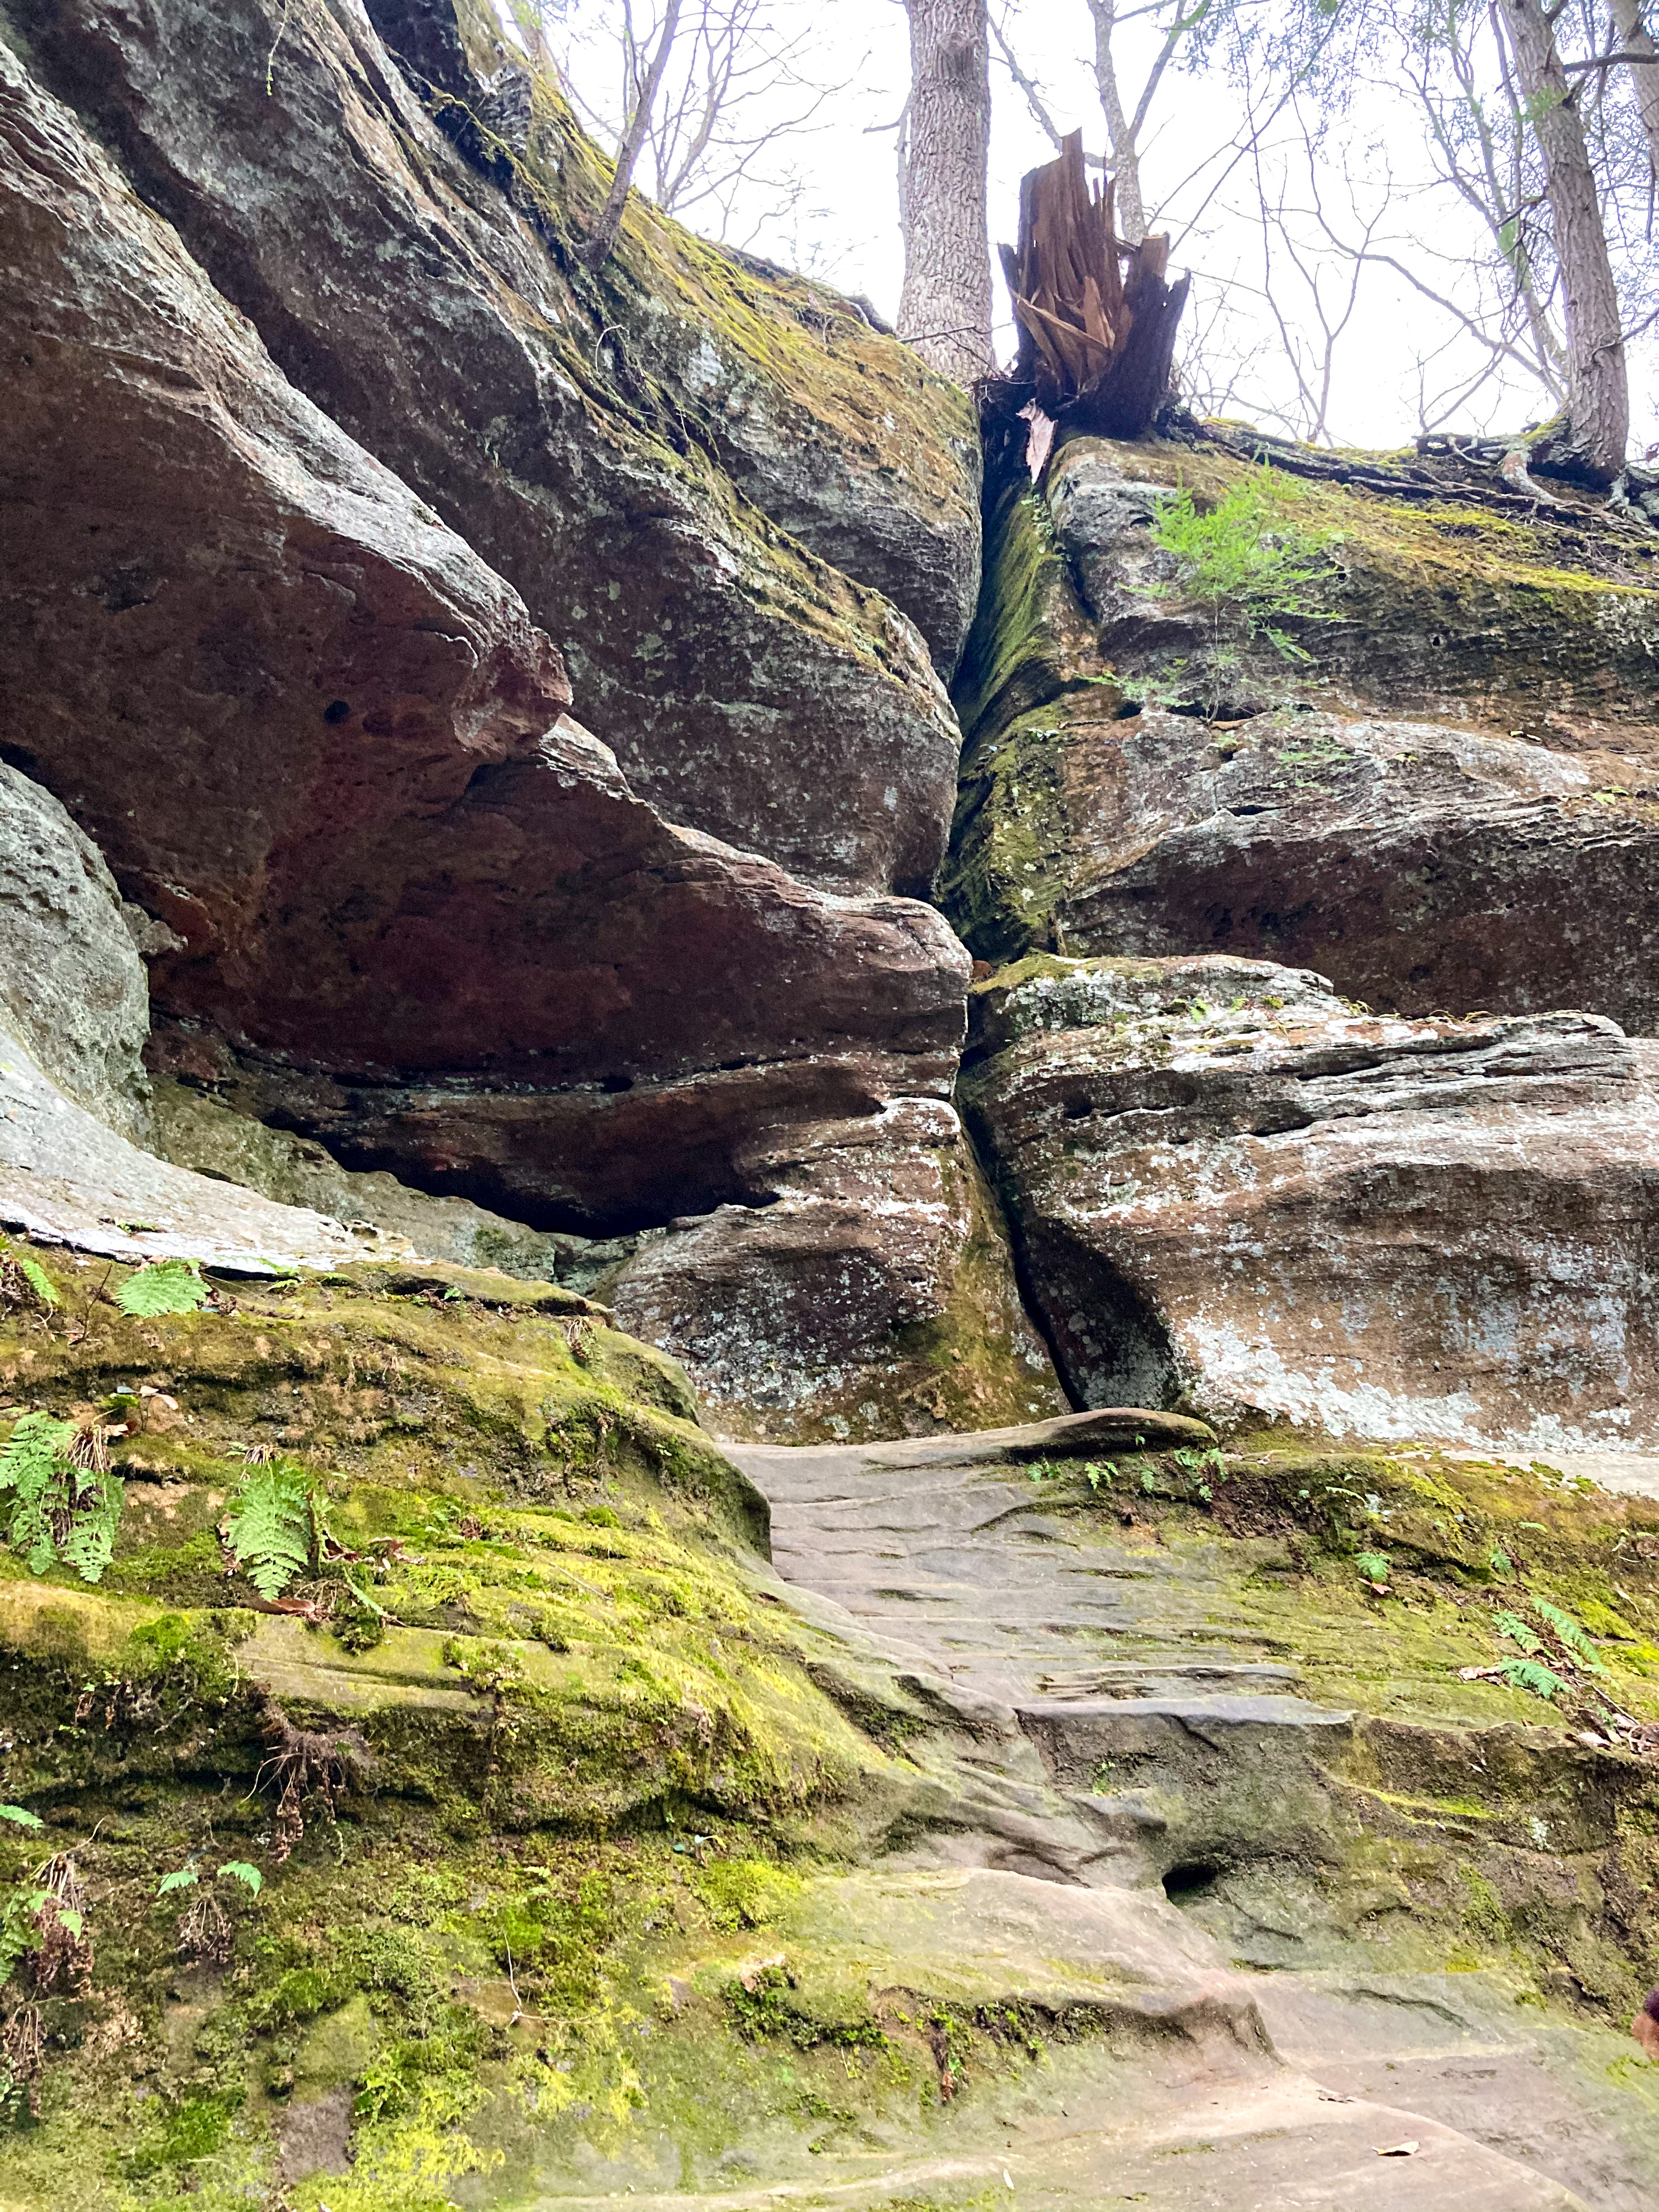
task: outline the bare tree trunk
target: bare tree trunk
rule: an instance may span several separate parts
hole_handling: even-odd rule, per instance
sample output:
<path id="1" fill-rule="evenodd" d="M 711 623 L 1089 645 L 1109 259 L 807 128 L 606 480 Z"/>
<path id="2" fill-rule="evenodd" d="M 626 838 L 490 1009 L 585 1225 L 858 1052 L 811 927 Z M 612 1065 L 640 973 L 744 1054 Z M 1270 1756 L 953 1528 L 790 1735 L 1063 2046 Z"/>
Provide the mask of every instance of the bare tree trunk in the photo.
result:
<path id="1" fill-rule="evenodd" d="M 1623 53 L 1640 58 L 1628 67 L 1653 168 L 1659 174 L 1659 51 L 1653 36 L 1643 24 L 1638 0 L 1609 0 L 1609 10 L 1617 47 Z"/>
<path id="2" fill-rule="evenodd" d="M 585 250 L 585 258 L 595 269 L 608 257 L 618 233 L 635 168 L 649 127 L 653 109 L 665 75 L 678 29 L 681 0 L 667 0 L 658 44 L 643 83 L 640 86 L 617 151 L 612 184 L 597 223 Z"/>
<path id="3" fill-rule="evenodd" d="M 1146 236 L 1147 226 L 1140 185 L 1138 151 L 1122 101 L 1111 44 L 1116 25 L 1116 0 L 1089 0 L 1095 28 L 1095 72 L 1101 106 L 1106 124 L 1110 159 L 1109 170 L 1115 189 L 1116 224 L 1119 234 L 1131 246 L 1138 246 Z"/>
<path id="4" fill-rule="evenodd" d="M 987 213 L 989 85 L 986 0 L 906 0 L 910 30 L 911 82 L 901 161 L 901 220 L 905 247 L 905 271 L 899 314 L 899 333 L 936 369 L 965 386 L 994 369 L 991 272 Z"/>
<path id="5" fill-rule="evenodd" d="M 1630 422 L 1628 379 L 1615 283 L 1592 168 L 1579 114 L 1555 42 L 1553 18 L 1536 0 L 1499 0 L 1497 10 L 1511 50 L 1530 125 L 1543 157 L 1556 253 L 1562 275 L 1568 367 L 1568 412 L 1573 445 L 1589 474 L 1608 483 L 1624 467 Z"/>

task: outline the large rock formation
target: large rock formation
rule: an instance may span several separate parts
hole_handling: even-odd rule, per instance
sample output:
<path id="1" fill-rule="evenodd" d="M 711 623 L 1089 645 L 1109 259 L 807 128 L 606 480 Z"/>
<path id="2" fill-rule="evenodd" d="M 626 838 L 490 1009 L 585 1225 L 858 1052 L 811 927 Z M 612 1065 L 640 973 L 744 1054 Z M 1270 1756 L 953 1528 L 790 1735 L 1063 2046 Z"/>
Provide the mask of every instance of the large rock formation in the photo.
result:
<path id="1" fill-rule="evenodd" d="M 132 1131 L 140 1120 L 145 1083 L 141 1054 L 149 1030 L 145 971 L 118 890 L 100 854 L 54 797 L 0 762 L 0 1038 L 9 1031 L 76 1101 L 117 1128 Z"/>
<path id="2" fill-rule="evenodd" d="M 681 1360 L 721 1433 L 796 1441 L 832 1435 L 860 1439 L 1036 1420 L 1066 1409 L 1047 1350 L 1022 1307 L 999 1219 L 952 1109 L 940 1099 L 899 1099 L 879 1114 L 759 1135 L 739 1164 L 764 1203 L 726 1206 L 647 1233 L 607 1291 L 623 1325 Z"/>
<path id="3" fill-rule="evenodd" d="M 960 1027 L 965 957 L 930 910 L 900 901 L 846 902 L 804 888 L 774 865 L 669 824 L 631 792 L 608 750 L 559 713 L 568 695 L 556 653 L 514 592 L 410 492 L 282 380 L 256 338 L 60 107 L 29 86 L 8 53 L 9 316 L 30 338 L 14 383 L 6 708 L 40 774 L 69 798 L 126 886 L 182 940 L 155 960 L 153 989 L 172 1019 L 283 1056 L 271 1082 L 326 1094 L 316 1114 L 362 1151 L 480 1181 L 593 1217 L 647 1218 L 730 1192 L 726 1150 L 769 1115 L 872 1109 L 891 1091 L 948 1089 Z M 411 1104 L 398 1076 L 461 1080 Z M 355 1111 L 334 1081 L 355 1076 L 373 1087 Z M 517 1089 L 483 1097 L 479 1079 Z"/>
<path id="4" fill-rule="evenodd" d="M 887 1285 L 836 1338 L 832 1376 L 788 1393 L 791 1422 L 876 1401 L 880 1419 L 1022 1415 L 1055 1405 L 1053 1376 L 1019 1312 L 1000 1241 L 969 1204 L 947 1099 L 963 1027 L 967 957 L 934 911 L 897 897 L 838 897 L 664 816 L 631 786 L 610 748 L 561 711 L 571 696 L 558 653 L 514 590 L 422 501 L 283 376 L 252 329 L 76 121 L 5 52 L 8 322 L 29 337 L 17 356 L 9 488 L 6 708 L 33 773 L 68 803 L 145 914 L 159 1024 L 153 1064 L 332 1148 L 311 1185 L 255 1146 L 241 1165 L 263 1190 L 359 1219 L 343 1173 L 378 1170 L 556 1232 L 608 1239 L 685 1215 L 773 1204 L 782 1157 L 812 1152 L 814 1265 Z M 764 747 L 813 787 L 799 819 L 852 856 L 842 799 L 884 836 L 941 837 L 955 742 L 933 675 L 918 661 L 894 693 L 921 697 L 933 798 L 919 814 L 870 740 L 886 711 L 858 687 L 891 683 L 854 632 L 819 617 L 856 602 L 902 642 L 902 619 L 775 535 L 777 558 L 817 579 L 779 670 L 796 702 L 811 696 L 815 652 L 848 684 L 834 761 Z M 338 102 L 385 96 L 454 184 L 450 215 L 550 286 L 549 246 L 421 114 L 359 18 L 346 38 L 331 16 L 294 33 L 289 82 Z M 646 647 L 655 616 L 613 578 L 567 509 L 525 499 L 510 468 L 475 457 L 465 473 Z M 259 248 L 292 256 L 324 180 L 295 150 L 318 118 L 303 101 L 295 131 L 273 136 L 264 106 L 246 159 L 271 163 L 256 222 L 251 169 L 232 201 Z M 750 713 L 726 655 L 744 620 L 734 577 L 773 620 L 785 602 L 750 565 L 716 558 L 697 524 L 708 641 L 696 688 Z M 801 1261 L 777 1241 L 746 1238 L 745 1329 L 776 1325 L 769 1367 L 830 1346 L 785 1322 L 802 1298 Z M 514 1257 L 509 1228 L 434 1214 L 392 1185 L 366 1211 L 381 1228 L 447 1257 Z M 456 245 L 471 307 L 523 362 L 528 310 Z M 429 363 L 420 398 L 378 374 L 372 389 L 407 434 L 404 465 L 445 410 Z M 340 222 L 408 220 L 414 180 L 339 197 L 330 169 L 328 208 Z M 321 250 L 284 263 L 294 301 L 347 313 Z M 245 1148 L 173 1115 L 179 1158 L 227 1174 Z M 609 479 L 589 489 L 653 575 L 665 574 L 629 502 Z M 164 136 L 222 180 L 229 137 L 204 142 L 167 108 Z M 871 1147 L 915 1201 L 865 1217 Z M 174 100 L 206 96 L 211 69 L 143 77 Z M 639 460 L 644 434 L 623 408 L 599 441 Z M 932 868 L 891 854 L 841 872 L 879 881 Z M 60 64 L 73 45 L 74 10 L 52 11 L 41 35 Z M 387 162 L 408 152 L 352 108 L 352 127 Z M 454 304 L 418 293 L 437 349 Z M 203 40 L 250 36 L 252 15 L 203 28 Z M 665 1337 L 702 1342 L 682 1300 Z M 984 1288 L 997 1319 L 968 1315 L 967 1283 Z M 698 514 L 731 487 L 703 468 Z M 626 1253 L 574 1257 L 586 1282 Z M 471 356 L 452 346 L 444 374 L 464 376 Z M 192 199 L 199 234 L 228 251 Z"/>
<path id="5" fill-rule="evenodd" d="M 291 383 L 400 477 L 514 586 L 568 658 L 583 716 L 607 738 L 639 793 L 673 818 L 767 855 L 830 889 L 925 891 L 942 855 L 955 788 L 957 731 L 922 641 L 900 607 L 915 608 L 948 670 L 971 611 L 978 563 L 977 438 L 965 400 L 828 293 L 763 276 L 662 221 L 635 215 L 601 280 L 588 276 L 576 252 L 604 187 L 594 152 L 544 92 L 504 185 L 469 161 L 434 123 L 358 6 L 288 10 L 276 0 L 144 0 L 115 11 L 80 0 L 27 0 L 21 9 L 42 70 L 97 122 L 223 295 L 248 314 Z M 375 11 L 394 36 L 450 19 L 434 99 L 453 125 L 481 95 L 460 53 L 447 0 L 403 0 Z"/>
<path id="6" fill-rule="evenodd" d="M 1294 449 L 1261 448 L 1282 467 L 1266 472 L 1222 434 L 1129 447 L 1077 439 L 1050 461 L 1040 489 L 1006 477 L 991 520 L 988 589 L 961 678 L 969 742 L 948 903 L 975 952 L 1000 960 L 1030 951 L 1158 956 L 1212 951 L 1316 964 L 1346 992 L 1388 1012 L 1538 1011 L 1577 1005 L 1646 1032 L 1659 1027 L 1659 744 L 1652 666 L 1659 642 L 1659 538 L 1573 493 L 1559 509 L 1511 495 L 1490 471 L 1455 462 L 1334 464 Z M 1206 513 L 1225 525 L 1206 542 Z"/>
<path id="7" fill-rule="evenodd" d="M 1659 1325 L 1650 1255 L 1659 1214 L 1659 1102 L 1653 1051 L 1594 1015 L 1383 1020 L 1350 1011 L 1308 973 L 1225 959 L 1068 962 L 1036 957 L 976 988 L 976 1060 L 965 1081 L 969 1114 L 990 1148 L 1036 1297 L 1069 1386 L 1087 1403 L 1164 1402 L 1182 1395 L 1219 1419 L 1284 1419 L 1340 1435 L 1477 1444 L 1494 1439 L 1531 1451 L 1653 1449 L 1659 1442 Z"/>

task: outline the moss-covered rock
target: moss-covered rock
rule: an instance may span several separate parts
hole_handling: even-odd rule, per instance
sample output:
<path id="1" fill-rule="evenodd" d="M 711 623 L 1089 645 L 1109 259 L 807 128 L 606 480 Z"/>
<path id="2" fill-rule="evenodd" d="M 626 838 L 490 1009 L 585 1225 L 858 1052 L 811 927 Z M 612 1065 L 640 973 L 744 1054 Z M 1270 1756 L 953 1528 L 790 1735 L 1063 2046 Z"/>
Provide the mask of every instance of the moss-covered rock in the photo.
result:
<path id="1" fill-rule="evenodd" d="M 56 89 L 118 145 L 216 287 L 250 318 L 291 381 L 398 475 L 520 592 L 568 656 L 580 711 L 642 798 L 675 818 L 838 890 L 926 889 L 944 851 L 959 735 L 927 650 L 902 605 L 927 622 L 947 670 L 973 605 L 979 545 L 978 447 L 971 405 L 848 304 L 811 285 L 744 264 L 638 205 L 597 275 L 581 258 L 607 167 L 548 87 L 537 85 L 521 149 L 495 141 L 481 164 L 471 112 L 483 98 L 444 4 L 380 10 L 389 36 L 408 16 L 448 16 L 451 64 L 423 79 L 430 112 L 362 13 L 284 17 L 279 0 L 150 0 L 120 23 L 76 0 L 48 7 L 19 1 L 37 64 Z"/>
<path id="2" fill-rule="evenodd" d="M 987 589 L 957 688 L 968 740 L 945 902 L 980 956 L 1006 961 L 1029 951 L 1167 957 L 1206 951 L 1316 966 L 1349 994 L 1389 1010 L 1588 1008 L 1647 1031 L 1655 1024 L 1652 878 L 1659 754 L 1650 672 L 1659 621 L 1652 532 L 1582 493 L 1550 509 L 1520 500 L 1471 463 L 1275 449 L 1261 459 L 1237 434 L 1213 428 L 1176 443 L 1072 440 L 1050 460 L 1040 489 L 1017 477 L 1001 485 L 988 521 Z"/>

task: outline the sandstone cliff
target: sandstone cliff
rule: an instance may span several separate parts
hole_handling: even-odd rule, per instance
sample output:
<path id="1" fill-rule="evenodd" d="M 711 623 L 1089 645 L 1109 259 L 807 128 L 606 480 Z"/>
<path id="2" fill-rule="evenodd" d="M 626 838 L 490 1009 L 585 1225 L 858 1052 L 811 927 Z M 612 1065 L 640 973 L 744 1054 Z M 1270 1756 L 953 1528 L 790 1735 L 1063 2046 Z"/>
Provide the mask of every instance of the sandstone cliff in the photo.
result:
<path id="1" fill-rule="evenodd" d="M 1018 424 L 975 408 L 834 291 L 696 239 L 635 198 L 602 271 L 581 257 L 607 164 L 475 0 L 0 0 L 0 2212 L 492 2212 L 605 2204 L 1255 2212 L 1359 2201 L 1394 2212 L 1638 2212 L 1659 2188 L 1659 2105 L 1624 2023 L 1656 1978 L 1659 1814 L 1659 483 L 1636 468 L 1610 500 L 1499 469 L 1491 452 L 1322 455 L 1167 411 L 1145 441 L 1063 438 L 1032 479 Z"/>

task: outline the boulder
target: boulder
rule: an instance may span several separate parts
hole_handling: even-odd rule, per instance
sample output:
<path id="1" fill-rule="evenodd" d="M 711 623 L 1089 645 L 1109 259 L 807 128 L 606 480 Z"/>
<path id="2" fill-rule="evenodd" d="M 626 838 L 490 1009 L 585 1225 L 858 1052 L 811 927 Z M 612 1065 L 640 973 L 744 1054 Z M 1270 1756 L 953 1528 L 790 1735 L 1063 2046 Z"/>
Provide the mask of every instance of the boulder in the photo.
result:
<path id="1" fill-rule="evenodd" d="M 1659 644 L 1659 539 L 1583 493 L 1543 510 L 1463 462 L 1337 464 L 1290 447 L 1264 471 L 1214 433 L 1185 444 L 1073 441 L 1050 462 L 1042 489 L 1006 481 L 991 521 L 989 587 L 957 689 L 969 741 L 946 904 L 975 952 L 996 961 L 1032 951 L 1160 957 L 1203 951 L 1314 964 L 1348 994 L 1389 1013 L 1585 1008 L 1647 1034 L 1659 1028 L 1659 727 L 1651 669 Z M 1227 568 L 1202 524 L 1230 500 Z M 1170 505 L 1180 484 L 1193 499 L 1185 516 Z"/>
<path id="2" fill-rule="evenodd" d="M 876 1112 L 889 1097 L 947 1092 L 962 1030 L 967 958 L 939 915 L 906 900 L 840 898 L 803 886 L 774 864 L 667 822 L 629 786 L 610 750 L 568 719 L 560 656 L 513 591 L 418 498 L 283 379 L 255 335 L 74 120 L 0 48 L 7 207 L 6 325 L 28 337 L 15 359 L 8 464 L 5 709 L 38 774 L 100 845 L 119 883 L 178 939 L 154 958 L 152 991 L 170 1026 L 157 1054 L 161 1073 L 250 1064 L 263 1109 L 334 1144 L 348 1167 L 402 1170 L 441 1194 L 462 1189 L 553 1226 L 612 1233 L 746 1194 L 734 1152 L 764 1127 Z"/>
<path id="3" fill-rule="evenodd" d="M 1659 1055 L 1600 1016 L 1377 1018 L 1351 1009 L 1311 974 L 1238 960 L 1069 961 L 1036 956 L 975 988 L 975 1042 L 963 1086 L 969 1115 L 993 1159 L 1027 1279 L 1067 1386 L 1085 1404 L 1185 1402 L 1218 1422 L 1288 1420 L 1350 1437 L 1554 1450 L 1651 1449 L 1659 1434 L 1659 1322 L 1649 1257 L 1659 1212 Z"/>
<path id="4" fill-rule="evenodd" d="M 624 1327 L 678 1358 L 722 1434 L 788 1441 L 902 1436 L 1042 1420 L 1067 1409 L 1047 1351 L 1021 1305 L 1003 1232 L 952 1109 L 940 1099 L 899 1098 L 878 1114 L 760 1135 L 738 1163 L 757 1197 L 649 1231 L 605 1291 Z"/>
<path id="5" fill-rule="evenodd" d="M 497 180 L 445 137 L 357 5 L 293 10 L 273 0 L 136 0 L 114 11 L 88 0 L 19 0 L 41 70 L 112 144 L 223 295 L 248 314 L 290 381 L 404 481 L 512 585 L 568 655 L 585 718 L 605 733 L 639 793 L 667 814 L 837 890 L 926 890 L 945 850 L 960 735 L 921 635 L 884 588 L 925 620 L 948 667 L 971 607 L 978 564 L 977 436 L 969 402 L 834 296 L 730 258 L 635 204 L 617 252 L 594 276 L 579 253 L 609 173 L 551 92 L 538 89 L 529 139 Z M 475 94 L 453 24 L 432 101 L 464 137 Z M 434 0 L 375 10 L 409 46 L 409 18 L 447 15 Z"/>
<path id="6" fill-rule="evenodd" d="M 141 1055 L 149 1024 L 144 968 L 118 891 L 100 854 L 54 796 L 0 762 L 0 1030 L 9 1030 L 71 1097 L 112 1125 L 132 1132 L 141 1124 L 145 1080 Z"/>

